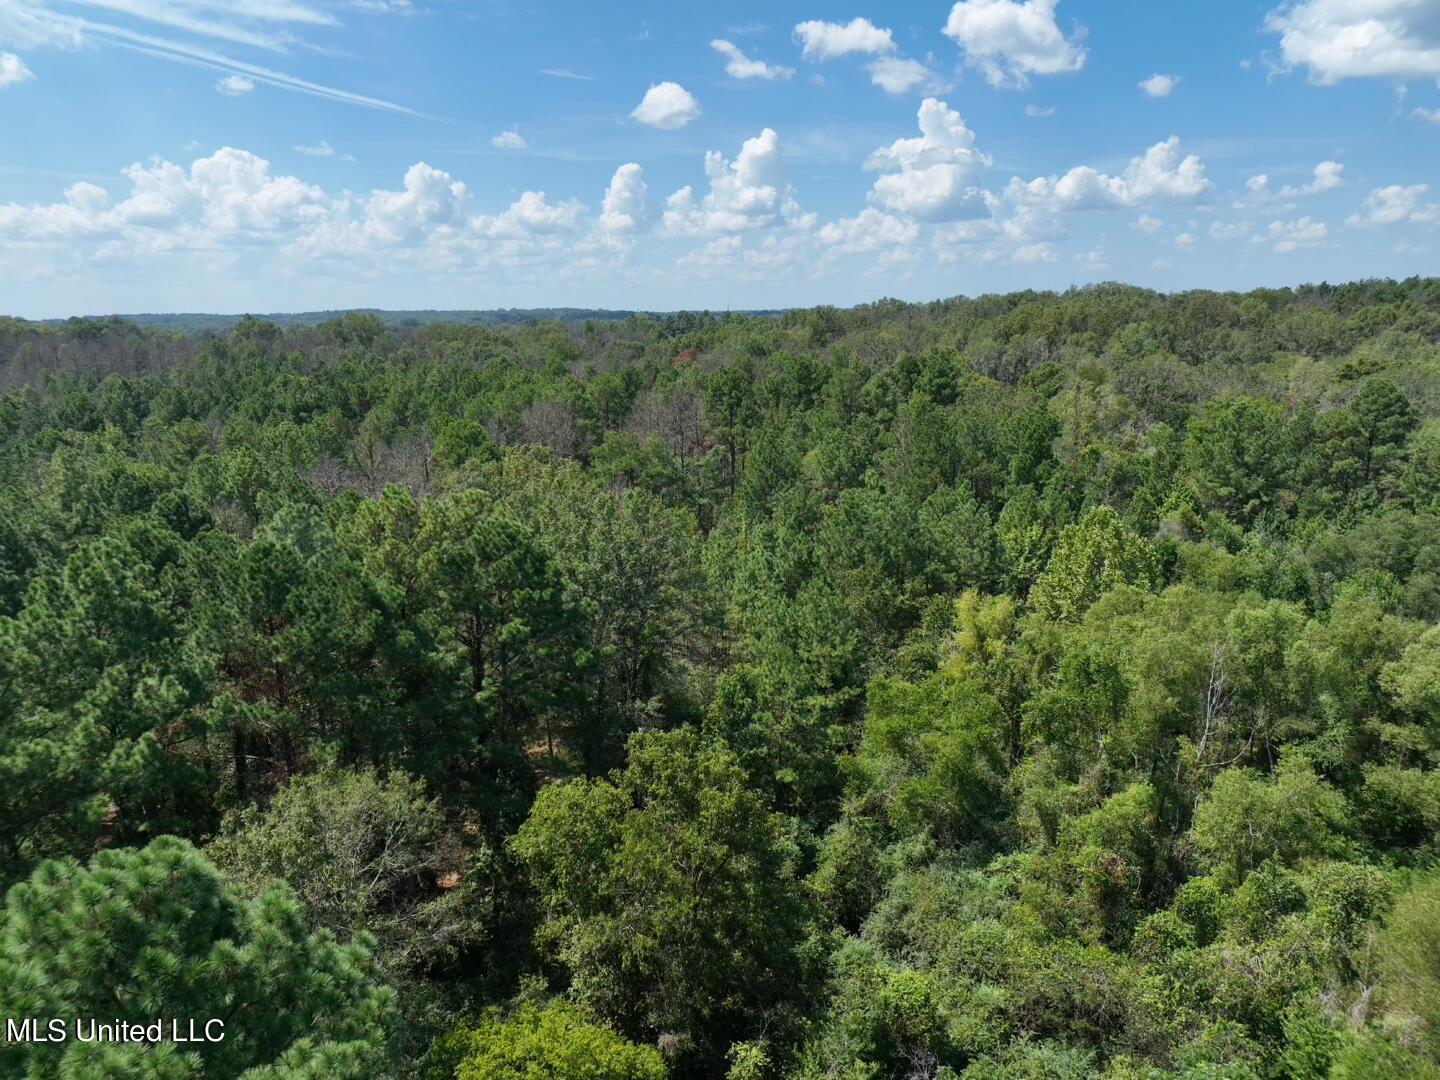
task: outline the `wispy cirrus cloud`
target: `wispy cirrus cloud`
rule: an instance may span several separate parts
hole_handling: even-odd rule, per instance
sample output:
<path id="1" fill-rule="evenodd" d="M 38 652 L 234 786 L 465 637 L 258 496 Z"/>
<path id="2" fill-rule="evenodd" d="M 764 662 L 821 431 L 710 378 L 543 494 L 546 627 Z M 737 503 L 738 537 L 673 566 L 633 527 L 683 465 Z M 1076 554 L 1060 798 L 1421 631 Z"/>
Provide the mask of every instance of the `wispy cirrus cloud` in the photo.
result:
<path id="1" fill-rule="evenodd" d="M 414 14 L 416 10 L 412 0 L 349 0 L 349 6 L 362 11 L 386 14 L 394 14 L 409 15 Z"/>
<path id="2" fill-rule="evenodd" d="M 104 21 L 54 9 L 53 0 L 0 0 L 0 44 L 34 47 L 80 48 L 89 45 L 108 45 L 175 62 L 221 71 L 223 84 L 236 87 L 248 81 L 368 108 L 417 115 L 413 109 L 390 101 L 318 83 L 215 50 L 216 43 L 281 53 L 301 41 L 295 30 L 338 27 L 340 21 L 327 10 L 294 0 L 70 0 L 71 7 L 107 12 L 128 22 Z M 189 35 L 189 39 L 156 33 L 157 28 Z"/>
<path id="3" fill-rule="evenodd" d="M 67 6 L 130 18 L 136 21 L 230 43 L 279 51 L 297 40 L 290 27 L 332 27 L 340 24 L 331 13 L 291 0 L 95 0 L 72 0 Z M 5 0 L 0 6 L 0 13 L 9 11 L 37 26 L 49 25 L 69 31 L 78 23 L 82 28 L 87 21 L 83 16 L 67 16 L 46 0 Z M 0 14 L 0 31 L 5 27 L 5 17 Z"/>

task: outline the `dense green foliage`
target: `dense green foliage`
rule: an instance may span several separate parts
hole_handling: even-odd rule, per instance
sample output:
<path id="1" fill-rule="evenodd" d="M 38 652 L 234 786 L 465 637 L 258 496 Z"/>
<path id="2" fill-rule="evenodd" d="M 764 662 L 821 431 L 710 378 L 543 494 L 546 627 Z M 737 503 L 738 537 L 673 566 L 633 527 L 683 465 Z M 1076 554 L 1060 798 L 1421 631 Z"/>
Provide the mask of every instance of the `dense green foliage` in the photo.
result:
<path id="1" fill-rule="evenodd" d="M 558 1076 L 567 1080 L 665 1080 L 665 1065 L 657 1050 L 632 1044 L 607 1029 L 588 1022 L 584 1013 L 572 1006 L 559 1002 L 542 1009 L 529 1002 L 521 1004 L 512 1018 L 491 1017 L 472 1030 L 461 1031 L 440 1041 L 434 1056 L 438 1075 L 459 1080 L 549 1080 Z"/>
<path id="2" fill-rule="evenodd" d="M 0 886 L 11 888 L 0 927 L 0 1009 L 236 1015 L 263 998 L 264 1022 L 237 1019 L 221 1049 L 5 1048 L 31 1075 L 558 1077 L 838 1080 L 1440 1077 L 1440 280 L 1158 296 L 1126 287 L 752 316 L 679 315 L 569 324 L 392 326 L 364 313 L 286 329 L 252 318 L 200 339 L 118 322 L 0 323 Z"/>
<path id="3" fill-rule="evenodd" d="M 163 837 L 139 850 L 101 851 L 87 868 L 72 862 L 48 862 L 10 891 L 0 918 L 0 1013 L 9 1018 L 36 1017 L 148 1023 L 155 1018 L 224 1022 L 226 1038 L 188 1050 L 175 1042 L 123 1044 L 82 1041 L 74 1032 L 62 1047 L 40 1044 L 0 1044 L 0 1061 L 6 1075 L 33 1077 L 240 1077 L 257 1080 L 319 1076 L 360 1078 L 372 1075 L 384 1061 L 394 1005 L 392 992 L 376 988 L 368 952 L 362 944 L 338 944 L 331 934 L 306 932 L 298 905 L 284 885 L 271 885 L 254 901 L 241 900 L 187 842 Z"/>

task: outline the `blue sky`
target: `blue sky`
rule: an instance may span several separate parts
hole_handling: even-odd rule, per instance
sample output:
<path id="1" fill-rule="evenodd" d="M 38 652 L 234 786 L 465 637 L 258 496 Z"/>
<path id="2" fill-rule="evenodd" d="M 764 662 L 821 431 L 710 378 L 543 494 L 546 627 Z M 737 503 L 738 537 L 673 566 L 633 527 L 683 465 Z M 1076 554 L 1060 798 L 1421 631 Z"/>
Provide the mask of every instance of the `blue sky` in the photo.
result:
<path id="1" fill-rule="evenodd" d="M 269 311 L 345 307 L 595 306 L 666 309 L 838 304 L 1122 280 L 1163 289 L 1273 285 L 1435 272 L 1440 241 L 1440 0 L 1164 0 L 971 0 L 913 3 L 552 4 L 401 0 L 0 0 L 0 311 L 32 317 L 123 311 Z"/>

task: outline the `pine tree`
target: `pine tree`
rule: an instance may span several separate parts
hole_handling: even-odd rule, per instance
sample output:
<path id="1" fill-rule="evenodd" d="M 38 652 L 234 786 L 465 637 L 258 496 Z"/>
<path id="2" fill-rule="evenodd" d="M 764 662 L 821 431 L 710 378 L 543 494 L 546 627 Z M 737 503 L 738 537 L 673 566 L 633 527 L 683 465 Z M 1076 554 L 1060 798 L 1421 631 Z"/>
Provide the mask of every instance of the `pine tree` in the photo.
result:
<path id="1" fill-rule="evenodd" d="M 194 711 L 207 689 L 204 658 L 199 655 L 164 584 L 179 557 L 180 539 L 162 527 L 141 522 L 118 537 L 104 537 L 78 548 L 59 571 L 36 579 L 17 618 L 0 620 L 0 882 L 15 878 L 44 856 L 84 855 L 103 831 L 123 837 L 152 833 L 190 815 L 203 781 L 187 752 L 200 740 Z"/>
<path id="2" fill-rule="evenodd" d="M 76 1076 L 206 1077 L 210 1080 L 372 1077 L 384 1063 L 395 1001 L 393 993 L 377 983 L 367 939 L 344 945 L 326 931 L 309 933 L 290 890 L 278 885 L 251 902 L 242 902 L 205 858 L 185 841 L 163 836 L 144 848 L 103 851 L 86 866 L 70 860 L 45 862 L 24 882 L 11 888 L 0 914 L 0 1016 L 117 1019 L 133 1022 L 218 1020 L 224 1023 L 223 1041 L 145 1046 L 102 1046 L 69 1039 L 64 1044 L 20 1043 L 0 1045 L 0 1074 L 47 1080 Z"/>

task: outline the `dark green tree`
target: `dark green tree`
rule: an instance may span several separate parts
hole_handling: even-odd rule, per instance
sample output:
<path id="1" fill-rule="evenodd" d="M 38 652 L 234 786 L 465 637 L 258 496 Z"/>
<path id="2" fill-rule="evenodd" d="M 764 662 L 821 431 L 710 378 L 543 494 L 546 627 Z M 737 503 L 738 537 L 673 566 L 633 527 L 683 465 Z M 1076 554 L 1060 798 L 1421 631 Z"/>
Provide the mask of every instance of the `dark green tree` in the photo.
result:
<path id="1" fill-rule="evenodd" d="M 685 731 L 632 736 L 628 767 L 607 780 L 575 781 L 543 791 L 513 844 L 531 874 L 546 917 L 540 940 L 569 971 L 573 996 L 635 1038 L 665 1037 L 678 1061 L 701 1063 L 719 1060 L 730 1044 L 791 1025 L 807 984 L 801 953 L 806 906 L 798 877 L 798 853 L 784 821 L 748 789 L 733 755 Z"/>
<path id="2" fill-rule="evenodd" d="M 224 1022 L 224 1040 L 194 1044 L 102 1045 L 69 1039 L 64 1045 L 21 1043 L 0 1044 L 0 1063 L 7 1074 L 49 1078 L 80 1076 L 244 1077 L 248 1080 L 313 1076 L 368 1078 L 385 1066 L 394 1010 L 394 995 L 380 984 L 366 942 L 340 943 L 328 931 L 308 932 L 293 895 L 280 886 L 251 901 L 241 900 L 210 864 L 185 841 L 161 837 L 143 849 L 101 852 L 87 866 L 71 861 L 46 862 L 8 893 L 0 920 L 0 1011 L 11 1017 L 51 1017 L 148 1022 L 156 1018 Z"/>

